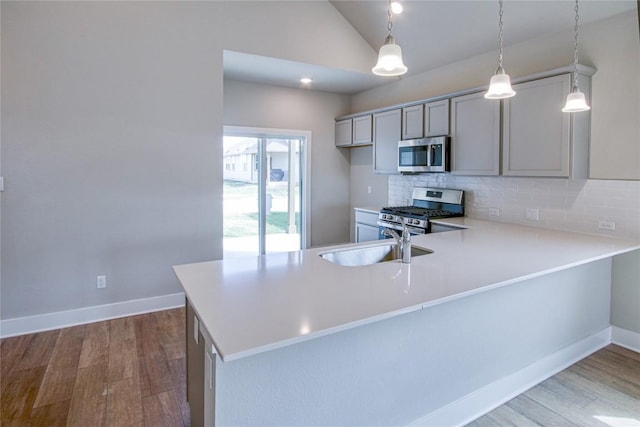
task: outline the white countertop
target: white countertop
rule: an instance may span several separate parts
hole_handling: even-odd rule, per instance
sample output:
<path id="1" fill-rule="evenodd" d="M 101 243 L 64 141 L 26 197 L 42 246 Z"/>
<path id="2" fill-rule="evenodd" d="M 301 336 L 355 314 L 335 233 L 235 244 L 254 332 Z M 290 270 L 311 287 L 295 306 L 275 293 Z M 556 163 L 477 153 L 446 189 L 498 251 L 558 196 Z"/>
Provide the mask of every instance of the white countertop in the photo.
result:
<path id="1" fill-rule="evenodd" d="M 366 206 L 364 207 L 355 207 L 354 210 L 363 211 L 377 214 L 380 212 L 381 208 L 379 207 L 372 207 Z"/>
<path id="2" fill-rule="evenodd" d="M 334 264 L 321 258 L 319 254 L 338 248 L 370 246 L 389 243 L 380 241 L 268 255 L 261 257 L 249 257 L 174 266 L 174 270 L 201 322 L 209 332 L 223 361 L 229 361 L 398 315 L 534 277 L 640 248 L 640 242 L 631 241 L 464 218 L 452 218 L 436 222 L 464 227 L 469 229 L 413 237 L 413 245 L 430 249 L 435 253 L 412 258 L 412 264 L 402 264 L 399 260 L 358 267 L 347 267 Z"/>

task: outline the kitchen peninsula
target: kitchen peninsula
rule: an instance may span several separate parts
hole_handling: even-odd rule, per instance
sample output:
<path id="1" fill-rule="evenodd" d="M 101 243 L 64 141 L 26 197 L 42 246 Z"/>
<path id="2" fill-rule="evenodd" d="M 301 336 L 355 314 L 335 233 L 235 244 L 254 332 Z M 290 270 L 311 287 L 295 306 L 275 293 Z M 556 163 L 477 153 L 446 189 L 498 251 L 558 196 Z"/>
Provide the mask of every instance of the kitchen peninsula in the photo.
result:
<path id="1" fill-rule="evenodd" d="M 612 256 L 640 248 L 639 242 L 461 218 L 439 221 L 467 229 L 413 237 L 413 245 L 434 251 L 403 264 L 398 260 L 357 267 L 346 267 L 331 263 L 318 255 L 341 248 L 321 248 L 266 256 L 174 266 L 187 298 L 189 399 L 194 419 L 206 425 L 425 425 L 462 423 L 482 413 L 500 400 L 512 396 L 608 343 Z M 390 243 L 372 242 L 357 247 Z"/>

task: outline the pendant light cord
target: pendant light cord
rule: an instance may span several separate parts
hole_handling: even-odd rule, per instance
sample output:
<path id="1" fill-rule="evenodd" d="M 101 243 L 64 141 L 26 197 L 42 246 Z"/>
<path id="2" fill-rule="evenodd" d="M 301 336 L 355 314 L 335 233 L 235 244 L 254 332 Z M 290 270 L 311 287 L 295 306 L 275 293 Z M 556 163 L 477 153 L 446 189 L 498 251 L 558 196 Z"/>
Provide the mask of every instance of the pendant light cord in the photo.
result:
<path id="1" fill-rule="evenodd" d="M 499 0 L 499 57 L 499 65 L 497 71 L 496 69 L 496 74 L 500 73 L 504 73 L 503 64 L 503 1 Z"/>
<path id="2" fill-rule="evenodd" d="M 389 35 L 392 35 L 392 17 L 391 4 L 391 0 L 389 0 L 388 3 L 388 29 Z"/>
<path id="3" fill-rule="evenodd" d="M 578 89 L 578 74 L 577 70 L 578 58 L 578 42 L 579 34 L 578 30 L 579 12 L 578 0 L 575 0 L 575 15 L 574 38 L 574 73 L 573 86 L 572 90 L 575 91 Z"/>

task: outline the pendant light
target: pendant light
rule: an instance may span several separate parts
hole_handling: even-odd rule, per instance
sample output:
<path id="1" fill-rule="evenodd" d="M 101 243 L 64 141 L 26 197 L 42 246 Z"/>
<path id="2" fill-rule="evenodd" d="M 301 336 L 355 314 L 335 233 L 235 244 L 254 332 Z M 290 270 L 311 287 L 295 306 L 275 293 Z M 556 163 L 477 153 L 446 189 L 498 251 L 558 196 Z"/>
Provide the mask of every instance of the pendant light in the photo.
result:
<path id="1" fill-rule="evenodd" d="M 488 99 L 499 99 L 508 98 L 513 96 L 517 93 L 512 89 L 509 75 L 505 73 L 503 66 L 503 1 L 499 0 L 499 64 L 494 75 L 491 79 L 489 88 L 487 92 L 484 96 Z"/>
<path id="2" fill-rule="evenodd" d="M 579 15 L 578 0 L 575 0 L 575 9 L 574 44 L 574 63 L 573 80 L 571 92 L 568 94 L 565 105 L 562 109 L 563 112 L 577 112 L 590 110 L 590 106 L 586 102 L 585 95 L 579 90 L 578 83 L 578 73 L 577 69 L 578 59 L 578 25 Z"/>
<path id="3" fill-rule="evenodd" d="M 405 74 L 407 71 L 407 67 L 403 64 L 401 48 L 396 44 L 392 34 L 392 19 L 391 0 L 389 0 L 388 11 L 388 35 L 386 38 L 384 43 L 380 49 L 377 64 L 372 68 L 372 72 L 377 75 L 384 76 L 397 76 Z"/>

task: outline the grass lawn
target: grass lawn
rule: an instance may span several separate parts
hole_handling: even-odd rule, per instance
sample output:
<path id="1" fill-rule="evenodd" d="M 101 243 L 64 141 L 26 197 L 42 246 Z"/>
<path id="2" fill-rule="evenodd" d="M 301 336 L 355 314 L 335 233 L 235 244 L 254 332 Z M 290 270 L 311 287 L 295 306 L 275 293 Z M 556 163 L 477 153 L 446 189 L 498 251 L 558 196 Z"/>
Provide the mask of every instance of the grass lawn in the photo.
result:
<path id="1" fill-rule="evenodd" d="M 224 237 L 244 237 L 258 234 L 258 212 L 253 213 L 235 214 L 232 216 L 225 216 Z M 274 234 L 287 233 L 288 223 L 288 212 L 272 212 L 266 215 L 266 234 Z M 295 222 L 299 225 L 299 213 L 296 213 Z"/>
<path id="2" fill-rule="evenodd" d="M 224 237 L 242 237 L 256 235 L 258 234 L 258 223 L 257 200 L 258 188 L 257 184 L 224 180 L 224 202 L 230 202 L 230 203 L 246 201 L 247 208 L 247 212 L 224 213 Z M 272 211 L 266 215 L 266 234 L 274 234 L 287 233 L 288 225 L 288 213 L 283 211 Z M 288 190 L 287 185 L 275 185 L 269 187 L 268 192 L 273 198 L 286 199 Z M 300 223 L 299 212 L 295 213 L 295 223 L 299 226 Z"/>

